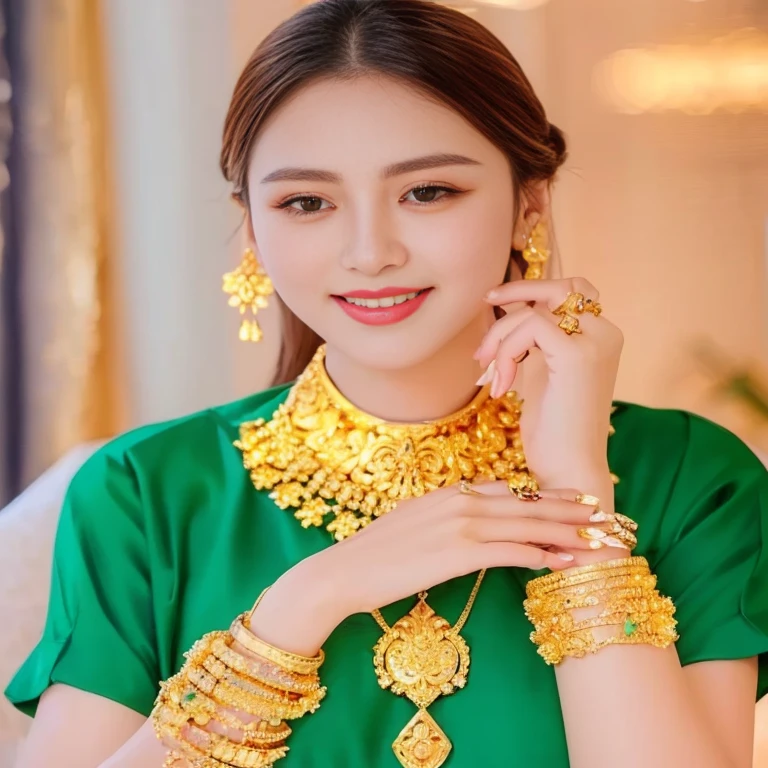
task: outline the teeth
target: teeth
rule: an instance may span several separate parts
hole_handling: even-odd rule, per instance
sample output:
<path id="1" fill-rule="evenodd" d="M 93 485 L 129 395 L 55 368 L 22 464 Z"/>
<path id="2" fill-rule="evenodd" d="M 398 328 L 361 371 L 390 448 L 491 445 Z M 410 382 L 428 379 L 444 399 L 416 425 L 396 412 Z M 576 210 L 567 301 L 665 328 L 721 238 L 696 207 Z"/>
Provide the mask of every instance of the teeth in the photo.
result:
<path id="1" fill-rule="evenodd" d="M 420 292 L 414 292 L 406 294 L 378 299 L 349 298 L 345 297 L 346 302 L 359 306 L 369 308 L 378 308 L 382 307 L 387 308 L 399 304 L 401 304 L 418 296 Z"/>

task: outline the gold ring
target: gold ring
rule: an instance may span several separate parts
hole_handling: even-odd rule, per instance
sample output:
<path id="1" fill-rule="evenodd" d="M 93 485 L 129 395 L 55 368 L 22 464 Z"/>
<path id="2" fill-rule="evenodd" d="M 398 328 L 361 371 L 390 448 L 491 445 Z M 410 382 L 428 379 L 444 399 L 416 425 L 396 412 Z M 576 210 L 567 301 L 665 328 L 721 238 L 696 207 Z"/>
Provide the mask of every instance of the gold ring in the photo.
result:
<path id="1" fill-rule="evenodd" d="M 465 480 L 460 480 L 458 484 L 459 490 L 461 494 L 470 495 L 482 495 L 479 491 L 475 490 L 469 482 Z"/>
<path id="2" fill-rule="evenodd" d="M 602 307 L 599 302 L 586 298 L 583 293 L 575 292 L 570 292 L 567 296 L 564 302 L 554 310 L 552 310 L 552 314 L 561 318 L 558 325 L 567 335 L 571 335 L 575 333 L 581 333 L 580 324 L 577 315 L 588 313 L 598 317 L 602 312 Z"/>
<path id="3" fill-rule="evenodd" d="M 542 498 L 537 485 L 520 485 L 510 481 L 508 484 L 508 488 L 511 494 L 515 496 L 518 499 L 526 502 L 537 501 Z"/>

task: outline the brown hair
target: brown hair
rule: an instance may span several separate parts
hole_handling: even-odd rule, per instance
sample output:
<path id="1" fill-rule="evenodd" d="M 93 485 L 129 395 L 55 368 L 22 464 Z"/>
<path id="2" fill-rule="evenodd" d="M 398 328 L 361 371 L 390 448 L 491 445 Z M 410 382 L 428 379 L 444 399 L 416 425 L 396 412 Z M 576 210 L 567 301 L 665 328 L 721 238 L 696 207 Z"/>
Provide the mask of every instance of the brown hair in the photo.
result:
<path id="1" fill-rule="evenodd" d="M 252 148 L 265 121 L 287 99 L 309 83 L 323 78 L 346 79 L 374 73 L 402 80 L 460 114 L 508 157 L 517 194 L 530 182 L 552 179 L 567 155 L 562 132 L 549 122 L 543 107 L 514 57 L 490 31 L 464 14 L 425 0 L 321 0 L 301 10 L 272 31 L 252 54 L 236 85 L 225 122 L 220 162 L 224 177 L 234 185 L 233 196 L 248 209 L 248 169 Z M 303 370 L 323 340 L 280 302 L 282 317 L 282 345 L 273 384 L 291 381 Z M 519 251 L 512 250 L 511 257 L 524 273 L 525 267 Z"/>

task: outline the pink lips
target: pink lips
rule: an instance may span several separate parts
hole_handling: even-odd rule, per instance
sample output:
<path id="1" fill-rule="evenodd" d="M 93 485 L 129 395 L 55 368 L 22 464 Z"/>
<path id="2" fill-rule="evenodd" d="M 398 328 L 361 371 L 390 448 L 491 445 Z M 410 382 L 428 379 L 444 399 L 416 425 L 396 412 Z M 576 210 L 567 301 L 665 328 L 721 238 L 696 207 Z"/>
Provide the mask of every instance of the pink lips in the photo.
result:
<path id="1" fill-rule="evenodd" d="M 366 290 L 359 290 L 332 297 L 344 312 L 353 319 L 365 325 L 387 325 L 401 322 L 415 313 L 423 304 L 433 289 L 387 287 L 376 291 Z M 416 297 L 399 304 L 387 307 L 371 308 L 350 303 L 344 298 L 378 299 L 418 292 L 421 291 Z"/>

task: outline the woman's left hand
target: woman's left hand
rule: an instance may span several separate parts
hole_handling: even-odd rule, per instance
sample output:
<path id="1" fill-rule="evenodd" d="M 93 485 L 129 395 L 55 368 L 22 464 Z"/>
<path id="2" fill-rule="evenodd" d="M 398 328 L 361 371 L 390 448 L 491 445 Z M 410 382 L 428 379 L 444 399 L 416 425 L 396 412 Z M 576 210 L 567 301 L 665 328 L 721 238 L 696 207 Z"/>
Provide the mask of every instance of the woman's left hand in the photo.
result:
<path id="1" fill-rule="evenodd" d="M 584 278 L 533 281 L 517 280 L 500 286 L 487 294 L 489 303 L 501 306 L 513 305 L 505 316 L 494 323 L 475 354 L 483 369 L 495 361 L 491 394 L 497 397 L 513 388 L 521 357 L 535 348 L 541 351 L 546 370 L 546 379 L 533 404 L 526 401 L 521 421 L 523 445 L 529 468 L 543 487 L 576 487 L 600 497 L 605 511 L 613 511 L 613 487 L 607 460 L 607 446 L 614 388 L 623 341 L 622 332 L 602 314 L 598 317 L 588 312 L 576 315 L 580 332 L 569 335 L 558 325 L 562 318 L 552 313 L 573 293 L 583 294 L 585 299 L 597 302 L 600 293 Z"/>

